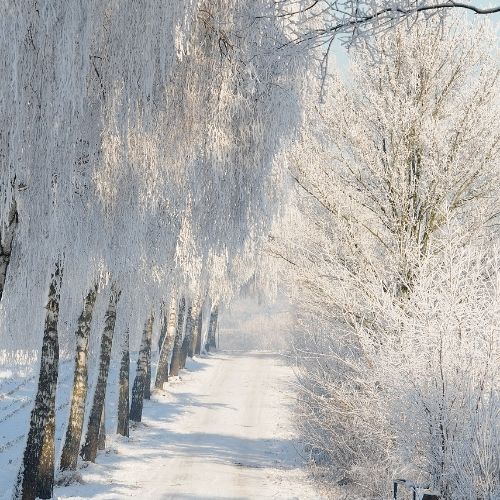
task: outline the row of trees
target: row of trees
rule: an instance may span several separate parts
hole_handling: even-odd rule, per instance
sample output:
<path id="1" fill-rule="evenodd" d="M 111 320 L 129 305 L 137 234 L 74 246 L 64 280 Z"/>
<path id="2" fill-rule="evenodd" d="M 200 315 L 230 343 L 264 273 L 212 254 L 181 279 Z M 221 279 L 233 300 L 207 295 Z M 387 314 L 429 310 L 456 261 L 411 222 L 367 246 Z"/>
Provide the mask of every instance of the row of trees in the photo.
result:
<path id="1" fill-rule="evenodd" d="M 405 478 L 436 491 L 443 498 L 497 498 L 500 494 L 499 432 L 500 386 L 498 227 L 499 199 L 499 95 L 498 40 L 487 23 L 472 23 L 452 15 L 443 21 L 436 19 L 420 20 L 377 36 L 355 50 L 348 83 L 334 77 L 326 81 L 324 103 L 308 102 L 302 137 L 289 152 L 286 165 L 293 183 L 287 215 L 277 223 L 267 251 L 282 268 L 298 318 L 293 347 L 299 369 L 300 392 L 297 423 L 310 446 L 311 458 L 332 481 L 348 487 L 355 497 L 388 498 L 392 479 Z"/>
<path id="2" fill-rule="evenodd" d="M 59 469 L 59 480 L 61 484 L 67 484 L 77 479 L 78 458 L 95 463 L 98 450 L 104 449 L 106 440 L 105 415 L 105 403 L 110 371 L 114 368 L 119 371 L 116 433 L 129 437 L 130 422 L 141 422 L 144 400 L 150 399 L 152 386 L 152 359 L 157 358 L 153 388 L 161 390 L 170 376 L 178 376 L 181 369 L 185 368 L 187 359 L 216 347 L 215 335 L 217 326 L 218 306 L 213 304 L 204 332 L 202 310 L 197 311 L 193 303 L 186 309 L 186 300 L 183 296 L 178 302 L 173 298 L 170 307 L 161 311 L 160 327 L 157 356 L 153 356 L 156 348 L 152 345 L 154 316 L 149 317 L 144 325 L 133 385 L 130 385 L 130 365 L 129 332 L 125 332 L 121 347 L 121 358 L 112 359 L 112 346 L 115 334 L 116 310 L 119 294 L 111 290 L 107 309 L 105 315 L 98 362 L 89 366 L 89 339 L 91 332 L 92 311 L 96 298 L 96 290 L 87 296 L 82 313 L 78 321 L 76 354 L 74 362 L 73 385 L 67 424 L 59 461 L 55 455 L 55 411 L 51 406 L 55 403 L 58 357 L 57 349 L 44 340 L 43 349 L 55 349 L 54 354 L 42 351 L 42 364 L 36 397 L 22 466 L 18 478 L 14 495 L 23 498 L 41 497 L 52 498 L 55 466 Z M 56 344 L 57 340 L 57 296 L 47 305 L 46 333 L 49 328 Z M 96 367 L 97 373 L 92 377 L 94 389 L 90 399 L 89 371 Z"/>
<path id="3" fill-rule="evenodd" d="M 261 0 L 250 4 L 242 0 L 138 1 L 21 0 L 0 3 L 0 216 L 1 236 L 0 261 L 0 346 L 7 351 L 37 350 L 40 365 L 38 383 L 15 494 L 19 498 L 51 498 L 54 481 L 56 402 L 60 359 L 75 359 L 70 411 L 60 463 L 61 470 L 75 470 L 79 452 L 85 460 L 95 460 L 110 368 L 121 363 L 118 433 L 128 434 L 128 418 L 140 421 L 143 401 L 150 391 L 152 338 L 161 325 L 159 363 L 154 386 L 161 388 L 170 373 L 176 375 L 188 356 L 201 351 L 202 304 L 209 303 L 208 346 L 214 346 L 218 304 L 225 302 L 252 276 L 261 235 L 265 234 L 277 197 L 270 186 L 275 158 L 300 119 L 299 91 L 307 60 L 301 53 L 276 49 L 287 44 L 288 34 L 271 1 Z M 138 351 L 137 368 L 129 406 L 129 353 Z M 93 318 L 102 309 L 102 331 Z M 92 395 L 87 377 L 96 370 Z M 83 423 L 89 421 L 83 444 Z"/>

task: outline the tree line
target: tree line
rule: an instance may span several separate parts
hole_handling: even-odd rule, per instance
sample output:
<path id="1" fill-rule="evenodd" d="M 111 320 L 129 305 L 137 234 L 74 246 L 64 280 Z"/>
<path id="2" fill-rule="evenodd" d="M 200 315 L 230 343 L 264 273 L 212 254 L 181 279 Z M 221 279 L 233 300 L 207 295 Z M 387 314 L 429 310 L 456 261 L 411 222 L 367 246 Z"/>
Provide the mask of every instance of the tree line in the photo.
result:
<path id="1" fill-rule="evenodd" d="M 280 195 L 272 189 L 275 160 L 299 120 L 298 92 L 309 62 L 302 53 L 276 50 L 290 37 L 286 27 L 271 15 L 257 21 L 257 13 L 274 13 L 274 6 L 268 1 L 219 0 L 215 2 L 107 1 L 8 0 L 0 5 L 0 239 L 1 347 L 7 352 L 37 352 L 29 367 L 38 376 L 27 436 L 14 494 L 16 498 L 51 498 L 56 470 L 75 471 L 79 456 L 94 462 L 102 435 L 107 382 L 113 363 L 121 363 L 117 433 L 128 435 L 129 420 L 141 421 L 143 399 L 149 397 L 152 376 L 156 389 L 183 368 L 188 357 L 202 351 L 202 307 L 206 308 L 207 349 L 214 346 L 218 311 L 253 276 L 262 239 Z M 73 386 L 61 458 L 55 456 L 56 395 L 61 361 L 74 360 Z M 160 337 L 158 371 L 151 374 L 152 338 Z M 138 352 L 136 374 L 129 387 L 130 352 Z M 92 319 L 97 308 L 103 308 L 102 331 L 97 329 Z M 87 381 L 95 369 L 95 380 L 92 392 Z"/>

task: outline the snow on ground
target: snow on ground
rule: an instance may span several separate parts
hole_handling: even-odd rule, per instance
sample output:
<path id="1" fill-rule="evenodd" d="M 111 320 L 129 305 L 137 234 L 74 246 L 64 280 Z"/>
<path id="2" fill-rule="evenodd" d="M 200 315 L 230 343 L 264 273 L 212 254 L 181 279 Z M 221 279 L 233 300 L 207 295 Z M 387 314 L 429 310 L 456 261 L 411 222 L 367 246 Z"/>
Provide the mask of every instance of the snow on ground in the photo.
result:
<path id="1" fill-rule="evenodd" d="M 146 499 L 263 499 L 267 498 L 290 499 L 313 499 L 318 497 L 309 483 L 299 454 L 300 448 L 291 429 L 290 414 L 293 396 L 289 383 L 293 376 L 291 369 L 276 354 L 261 352 L 221 352 L 190 361 L 180 377 L 169 381 L 164 392 L 154 394 L 151 401 L 146 402 L 143 421 L 131 434 L 130 439 L 113 436 L 108 437 L 107 450 L 98 456 L 97 463 L 80 470 L 84 483 L 57 488 L 55 494 L 58 499 L 75 498 L 115 499 L 131 497 Z"/>
<path id="2" fill-rule="evenodd" d="M 10 499 L 12 495 L 12 487 L 16 478 L 25 444 L 28 431 L 30 415 L 34 402 L 36 385 L 38 378 L 38 364 L 34 355 L 31 357 L 22 352 L 19 357 L 27 359 L 15 359 L 7 360 L 0 354 L 0 414 L 0 499 Z M 73 367 L 70 361 L 65 360 L 60 363 L 60 374 L 56 404 L 58 416 L 56 423 L 56 445 L 58 454 L 67 421 L 69 410 L 68 400 L 72 385 Z"/>

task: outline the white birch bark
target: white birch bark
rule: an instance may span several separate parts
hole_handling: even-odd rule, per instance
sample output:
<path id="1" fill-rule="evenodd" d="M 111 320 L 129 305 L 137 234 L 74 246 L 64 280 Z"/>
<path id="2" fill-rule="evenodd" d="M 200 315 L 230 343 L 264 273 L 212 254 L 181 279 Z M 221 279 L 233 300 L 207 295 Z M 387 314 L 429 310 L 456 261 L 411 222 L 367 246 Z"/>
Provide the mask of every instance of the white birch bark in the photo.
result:
<path id="1" fill-rule="evenodd" d="M 168 314 L 164 319 L 166 332 L 161 346 L 155 383 L 155 388 L 162 389 L 164 383 L 168 381 L 168 373 L 169 365 L 168 367 L 169 358 L 173 345 L 175 337 L 177 314 L 177 305 L 175 295 L 171 300 L 170 308 Z"/>
<path id="2" fill-rule="evenodd" d="M 4 287 L 11 256 L 13 240 L 18 223 L 17 203 L 14 201 L 10 209 L 7 226 L 4 230 L 0 232 L 0 301 L 3 295 Z"/>
<path id="3" fill-rule="evenodd" d="M 97 293 L 96 287 L 88 293 L 85 299 L 83 310 L 78 321 L 78 327 L 76 333 L 76 350 L 74 374 L 73 390 L 64 446 L 62 451 L 60 463 L 60 470 L 76 470 L 84 420 L 85 406 L 87 397 L 88 385 L 88 351 L 90 332 L 90 326 Z"/>
<path id="4" fill-rule="evenodd" d="M 50 284 L 41 356 L 40 372 L 35 404 L 31 414 L 30 428 L 21 468 L 13 497 L 25 500 L 33 500 L 38 497 L 44 499 L 52 498 L 54 481 L 54 446 L 55 424 L 55 401 L 57 384 L 59 355 L 58 333 L 57 329 L 59 314 L 59 292 L 62 273 L 57 265 Z"/>
<path id="5" fill-rule="evenodd" d="M 182 297 L 179 302 L 179 306 L 177 320 L 177 324 L 170 366 L 170 376 L 177 376 L 179 372 L 181 359 L 181 353 L 182 335 L 184 323 L 185 309 L 186 304 L 184 296 Z"/>
<path id="6" fill-rule="evenodd" d="M 106 388 L 109 370 L 113 337 L 116 319 L 116 307 L 120 293 L 112 289 L 109 303 L 105 318 L 105 325 L 102 337 L 101 346 L 99 373 L 94 395 L 93 403 L 89 419 L 86 439 L 81 451 L 81 455 L 84 460 L 94 462 L 97 454 L 99 434 L 106 394 Z"/>
<path id="7" fill-rule="evenodd" d="M 216 334 L 218 318 L 218 305 L 213 306 L 211 311 L 207 336 L 207 351 L 211 348 L 217 348 L 216 338 Z"/>
<path id="8" fill-rule="evenodd" d="M 129 436 L 129 384 L 130 362 L 129 339 L 129 333 L 128 329 L 125 333 L 119 379 L 119 395 L 117 423 L 117 433 L 127 437 Z"/>
<path id="9" fill-rule="evenodd" d="M 132 390 L 132 400 L 130 410 L 130 420 L 137 422 L 140 422 L 142 418 L 143 402 L 146 389 L 146 384 L 148 383 L 147 372 L 148 359 L 150 359 L 151 353 L 151 345 L 152 331 L 154 319 L 152 315 L 146 322 L 143 332 L 137 366 L 136 375 Z"/>

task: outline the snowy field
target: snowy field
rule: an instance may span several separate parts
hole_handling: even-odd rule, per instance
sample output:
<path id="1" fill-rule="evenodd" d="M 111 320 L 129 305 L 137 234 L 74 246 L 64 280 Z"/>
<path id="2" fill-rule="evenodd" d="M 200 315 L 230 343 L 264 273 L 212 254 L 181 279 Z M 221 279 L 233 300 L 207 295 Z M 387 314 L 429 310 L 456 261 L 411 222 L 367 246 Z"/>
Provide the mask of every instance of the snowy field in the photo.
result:
<path id="1" fill-rule="evenodd" d="M 267 352 L 231 352 L 218 353 L 188 361 L 187 370 L 182 371 L 180 377 L 171 379 L 165 391 L 155 393 L 145 405 L 143 421 L 132 431 L 129 439 L 114 435 L 112 412 L 108 407 L 108 433 L 106 450 L 100 453 L 96 463 L 80 469 L 83 484 L 55 488 L 55 499 L 77 498 L 114 499 L 133 497 L 148 499 L 178 498 L 185 499 L 262 498 L 319 498 L 307 481 L 300 453 L 300 447 L 291 428 L 290 413 L 294 395 L 289 384 L 293 375 L 280 356 Z M 3 486 L 3 498 L 10 498 L 10 485 L 16 475 L 23 439 L 10 446 L 4 446 L 25 428 L 31 404 L 1 423 L 2 448 L 0 455 L 0 482 Z M 1 419 L 28 401 L 29 396 L 23 397 L 16 390 L 16 400 L 10 399 L 13 394 L 2 397 Z"/>

